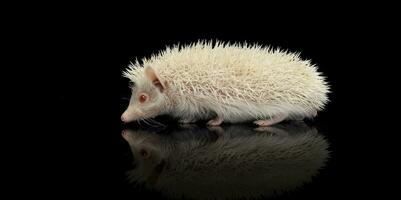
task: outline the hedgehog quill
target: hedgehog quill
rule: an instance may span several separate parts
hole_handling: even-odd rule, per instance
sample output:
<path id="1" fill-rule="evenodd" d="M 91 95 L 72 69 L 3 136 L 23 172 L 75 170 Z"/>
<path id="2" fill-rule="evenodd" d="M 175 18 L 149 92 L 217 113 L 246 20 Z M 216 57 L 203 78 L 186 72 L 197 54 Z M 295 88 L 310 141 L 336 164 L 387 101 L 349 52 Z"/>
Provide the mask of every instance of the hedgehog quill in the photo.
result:
<path id="1" fill-rule="evenodd" d="M 131 64 L 122 75 L 133 82 L 132 93 L 128 107 L 122 115 L 121 120 L 126 123 L 138 120 L 142 120 L 165 114 L 169 115 L 178 119 L 180 123 L 193 123 L 199 120 L 206 120 L 208 125 L 217 126 L 224 122 L 233 123 L 252 122 L 259 126 L 269 126 L 285 120 L 312 118 L 316 116 L 317 112 L 323 110 L 328 101 L 329 86 L 325 78 L 309 60 L 302 60 L 298 54 L 256 45 L 216 43 L 208 42 L 200 42 L 189 45 L 169 47 L 148 59 L 143 59 Z"/>

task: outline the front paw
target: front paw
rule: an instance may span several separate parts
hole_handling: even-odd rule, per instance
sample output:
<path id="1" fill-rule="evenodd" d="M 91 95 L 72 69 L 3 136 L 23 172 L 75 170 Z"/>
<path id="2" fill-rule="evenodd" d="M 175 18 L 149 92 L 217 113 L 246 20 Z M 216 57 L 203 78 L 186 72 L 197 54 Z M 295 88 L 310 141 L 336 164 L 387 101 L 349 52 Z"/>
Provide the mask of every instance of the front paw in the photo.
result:
<path id="1" fill-rule="evenodd" d="M 217 117 L 207 122 L 207 125 L 212 126 L 218 126 L 223 122 L 223 118 L 219 116 L 217 116 Z"/>

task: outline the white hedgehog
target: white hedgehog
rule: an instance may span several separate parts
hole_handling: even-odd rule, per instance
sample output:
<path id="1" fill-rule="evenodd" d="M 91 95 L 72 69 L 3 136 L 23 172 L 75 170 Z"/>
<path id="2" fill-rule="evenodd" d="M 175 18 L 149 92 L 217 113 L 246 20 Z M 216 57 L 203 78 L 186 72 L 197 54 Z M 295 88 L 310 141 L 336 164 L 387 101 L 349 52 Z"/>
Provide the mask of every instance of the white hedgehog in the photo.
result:
<path id="1" fill-rule="evenodd" d="M 234 123 L 238 122 L 251 121 L 260 126 L 268 126 L 286 119 L 299 119 L 316 116 L 317 111 L 322 110 L 328 100 L 327 95 L 329 88 L 325 78 L 318 72 L 316 67 L 307 60 L 301 60 L 299 54 L 289 53 L 285 51 L 275 50 L 257 45 L 243 45 L 206 42 L 199 42 L 186 46 L 175 46 L 140 62 L 132 63 L 123 75 L 131 80 L 135 85 L 132 89 L 132 94 L 129 105 L 121 117 L 123 122 L 128 122 L 150 118 L 163 114 L 167 114 L 179 119 L 180 123 L 190 123 L 200 120 L 209 120 L 207 125 L 220 125 L 223 121 Z"/>

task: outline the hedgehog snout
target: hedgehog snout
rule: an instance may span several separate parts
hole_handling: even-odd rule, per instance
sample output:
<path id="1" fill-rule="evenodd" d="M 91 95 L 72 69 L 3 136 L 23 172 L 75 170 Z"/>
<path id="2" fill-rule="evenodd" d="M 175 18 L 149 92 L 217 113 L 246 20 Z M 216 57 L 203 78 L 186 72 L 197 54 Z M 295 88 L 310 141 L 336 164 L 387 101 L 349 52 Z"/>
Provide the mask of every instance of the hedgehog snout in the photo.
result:
<path id="1" fill-rule="evenodd" d="M 134 115 L 129 112 L 125 111 L 121 116 L 121 121 L 125 123 L 128 123 L 134 121 L 135 119 Z"/>
<path id="2" fill-rule="evenodd" d="M 128 107 L 121 116 L 121 121 L 125 123 L 128 123 L 134 120 L 133 111 L 133 110 L 129 108 Z"/>
<path id="3" fill-rule="evenodd" d="M 137 109 L 133 106 L 129 106 L 124 112 L 121 116 L 121 121 L 125 123 L 128 123 L 133 121 L 137 119 L 142 117 L 144 113 Z"/>
<path id="4" fill-rule="evenodd" d="M 129 122 L 127 117 L 125 115 L 124 117 L 124 113 L 121 117 L 121 121 L 125 123 L 128 123 Z"/>

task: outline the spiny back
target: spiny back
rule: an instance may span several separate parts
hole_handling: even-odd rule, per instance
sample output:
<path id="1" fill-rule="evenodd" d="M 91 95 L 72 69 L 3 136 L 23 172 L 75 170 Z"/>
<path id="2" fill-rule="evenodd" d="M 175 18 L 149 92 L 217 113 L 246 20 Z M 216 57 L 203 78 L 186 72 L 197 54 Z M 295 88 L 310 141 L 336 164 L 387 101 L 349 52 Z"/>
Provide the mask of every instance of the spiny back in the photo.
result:
<path id="1" fill-rule="evenodd" d="M 317 71 L 315 66 L 308 61 L 301 60 L 298 54 L 294 54 L 279 50 L 273 50 L 267 47 L 262 47 L 258 45 L 240 45 L 236 44 L 232 45 L 220 43 L 214 45 L 210 42 L 200 42 L 187 46 L 168 48 L 164 51 L 147 59 L 143 59 L 143 64 L 137 62 L 131 66 L 127 76 L 132 79 L 136 77 L 132 75 L 142 66 L 150 66 L 156 70 L 162 78 L 166 80 L 174 86 L 181 95 L 203 97 L 216 100 L 218 102 L 251 102 L 263 104 L 268 103 L 272 104 L 277 103 L 293 103 L 308 106 L 314 105 L 320 107 L 327 101 L 326 95 L 328 88 L 322 76 Z"/>

